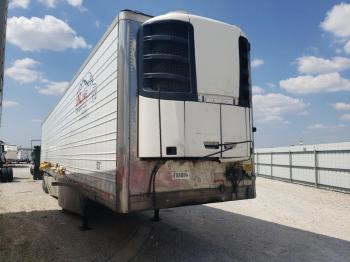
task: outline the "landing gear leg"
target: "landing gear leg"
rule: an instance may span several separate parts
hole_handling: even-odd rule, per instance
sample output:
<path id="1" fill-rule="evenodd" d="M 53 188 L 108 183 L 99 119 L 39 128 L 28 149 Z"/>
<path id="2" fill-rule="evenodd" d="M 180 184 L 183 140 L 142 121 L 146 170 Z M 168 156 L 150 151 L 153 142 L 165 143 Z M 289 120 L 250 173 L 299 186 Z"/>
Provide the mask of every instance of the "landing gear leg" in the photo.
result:
<path id="1" fill-rule="evenodd" d="M 89 201 L 86 199 L 82 200 L 81 201 L 82 217 L 82 224 L 80 228 L 81 231 L 86 231 L 91 229 L 88 224 L 89 212 Z"/>
<path id="2" fill-rule="evenodd" d="M 161 220 L 159 215 L 159 211 L 161 210 L 158 209 L 154 209 L 154 215 L 152 221 L 157 222 L 159 222 Z"/>

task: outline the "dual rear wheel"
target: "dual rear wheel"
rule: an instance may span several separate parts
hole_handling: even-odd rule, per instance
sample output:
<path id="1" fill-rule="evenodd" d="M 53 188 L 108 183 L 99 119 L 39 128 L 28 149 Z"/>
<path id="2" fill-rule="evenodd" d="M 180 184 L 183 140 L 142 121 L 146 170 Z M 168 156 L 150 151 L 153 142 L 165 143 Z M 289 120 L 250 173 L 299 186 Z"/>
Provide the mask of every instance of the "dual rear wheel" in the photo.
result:
<path id="1" fill-rule="evenodd" d="M 1 167 L 0 177 L 0 181 L 3 182 L 12 182 L 13 180 L 13 171 L 11 167 L 3 167 L 2 169 Z"/>

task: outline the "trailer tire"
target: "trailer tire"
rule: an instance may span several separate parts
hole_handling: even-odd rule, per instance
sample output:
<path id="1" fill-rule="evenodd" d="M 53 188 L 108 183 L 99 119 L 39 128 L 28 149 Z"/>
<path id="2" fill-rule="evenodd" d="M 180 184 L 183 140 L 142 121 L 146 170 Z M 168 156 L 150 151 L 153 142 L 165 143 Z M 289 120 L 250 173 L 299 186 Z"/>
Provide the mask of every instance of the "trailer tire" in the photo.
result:
<path id="1" fill-rule="evenodd" d="M 8 167 L 10 168 L 7 168 L 7 180 L 8 182 L 12 182 L 14 177 L 13 176 L 13 171 L 12 167 Z"/>
<path id="2" fill-rule="evenodd" d="M 34 169 L 33 174 L 33 180 L 39 180 L 39 176 L 38 171 L 35 170 L 37 169 Z"/>
<path id="3" fill-rule="evenodd" d="M 8 172 L 7 168 L 1 168 L 0 181 L 3 182 L 7 182 Z"/>

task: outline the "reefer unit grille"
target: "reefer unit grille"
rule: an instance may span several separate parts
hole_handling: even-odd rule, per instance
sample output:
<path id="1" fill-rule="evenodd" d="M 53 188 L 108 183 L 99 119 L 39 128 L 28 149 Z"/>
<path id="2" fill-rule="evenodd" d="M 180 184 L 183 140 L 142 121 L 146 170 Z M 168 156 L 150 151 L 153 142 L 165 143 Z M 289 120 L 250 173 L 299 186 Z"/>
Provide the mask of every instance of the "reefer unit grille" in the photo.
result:
<path id="1" fill-rule="evenodd" d="M 183 100 L 185 101 L 197 99 L 196 84 L 195 65 L 193 26 L 189 23 L 180 21 L 169 20 L 150 23 L 142 26 L 139 33 L 138 60 L 139 86 L 139 93 L 144 96 L 154 98 L 173 100 Z"/>
<path id="2" fill-rule="evenodd" d="M 250 107 L 251 95 L 251 89 L 250 68 L 250 44 L 246 38 L 241 36 L 239 39 L 239 50 L 240 72 L 240 76 L 239 97 L 239 105 L 245 107 Z"/>

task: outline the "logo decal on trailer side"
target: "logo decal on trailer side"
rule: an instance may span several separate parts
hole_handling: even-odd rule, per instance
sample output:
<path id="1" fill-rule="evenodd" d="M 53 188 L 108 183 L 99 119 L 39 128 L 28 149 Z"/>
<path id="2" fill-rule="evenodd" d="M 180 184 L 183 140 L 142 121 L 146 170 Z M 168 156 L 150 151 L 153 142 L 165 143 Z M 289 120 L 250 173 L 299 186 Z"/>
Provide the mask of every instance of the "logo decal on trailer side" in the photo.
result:
<path id="1" fill-rule="evenodd" d="M 79 84 L 77 94 L 76 92 L 76 96 L 75 103 L 76 113 L 85 114 L 87 110 L 87 106 L 88 104 L 93 102 L 96 100 L 97 92 L 97 85 L 94 81 L 94 78 L 90 71 L 84 77 Z"/>

